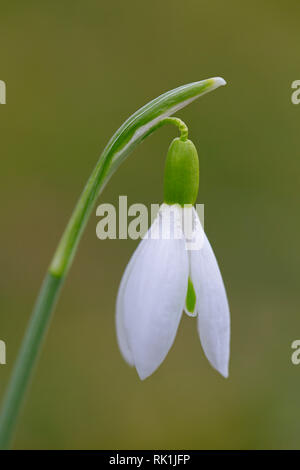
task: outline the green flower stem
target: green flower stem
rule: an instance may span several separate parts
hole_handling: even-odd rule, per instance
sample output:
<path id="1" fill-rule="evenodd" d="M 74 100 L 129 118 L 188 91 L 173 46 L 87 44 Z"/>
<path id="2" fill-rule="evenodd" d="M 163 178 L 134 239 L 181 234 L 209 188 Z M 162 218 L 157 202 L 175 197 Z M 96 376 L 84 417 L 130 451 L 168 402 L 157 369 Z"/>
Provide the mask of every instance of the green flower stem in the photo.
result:
<path id="1" fill-rule="evenodd" d="M 153 130 L 157 129 L 163 125 L 168 123 L 177 126 L 181 134 L 179 139 L 184 142 L 188 139 L 188 128 L 186 124 L 180 119 L 176 117 L 169 117 L 161 120 Z"/>
<path id="2" fill-rule="evenodd" d="M 4 449 L 9 447 L 12 439 L 18 416 L 37 356 L 48 328 L 51 315 L 62 285 L 75 254 L 80 239 L 96 200 L 111 176 L 121 163 L 132 151 L 136 146 L 165 122 L 170 122 L 169 117 L 170 116 L 202 95 L 226 83 L 219 77 L 185 85 L 165 93 L 147 104 L 131 116 L 118 130 L 107 144 L 82 193 L 56 250 L 38 297 L 25 335 L 14 368 L 4 399 L 0 421 L 0 448 Z M 181 130 L 181 137 L 184 141 L 187 137 L 186 131 L 181 121 L 176 118 L 176 124 Z"/>
<path id="3" fill-rule="evenodd" d="M 9 447 L 10 442 L 23 398 L 35 362 L 48 326 L 50 317 L 56 300 L 58 296 L 62 282 L 62 278 L 56 278 L 49 273 L 46 276 L 39 293 L 21 348 L 7 389 L 0 421 L 0 449 L 5 449 Z"/>

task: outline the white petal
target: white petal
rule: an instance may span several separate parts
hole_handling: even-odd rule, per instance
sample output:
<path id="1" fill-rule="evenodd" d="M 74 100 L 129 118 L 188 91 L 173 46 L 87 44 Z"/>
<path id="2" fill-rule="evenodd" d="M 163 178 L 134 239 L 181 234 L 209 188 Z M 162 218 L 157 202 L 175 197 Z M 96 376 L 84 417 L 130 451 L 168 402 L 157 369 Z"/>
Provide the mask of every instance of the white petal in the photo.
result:
<path id="1" fill-rule="evenodd" d="M 132 264 L 129 268 L 121 295 L 122 303 L 123 325 L 128 346 L 128 350 L 132 353 L 131 357 L 141 379 L 148 377 L 158 368 L 166 356 L 174 341 L 184 306 L 187 287 L 188 271 L 188 255 L 185 249 L 185 241 L 183 235 L 177 239 L 173 238 L 163 239 L 161 235 L 163 222 L 169 211 L 169 206 L 163 205 L 160 210 L 157 218 L 151 228 L 151 236 L 142 241 L 141 248 L 137 250 Z M 178 222 L 181 215 L 181 210 L 179 206 L 172 206 L 175 210 L 175 216 Z M 125 349 L 123 344 L 123 354 Z"/>
<path id="2" fill-rule="evenodd" d="M 228 368 L 230 349 L 230 316 L 228 303 L 225 289 L 220 271 L 215 256 L 208 240 L 203 231 L 197 212 L 194 210 L 199 237 L 204 237 L 202 249 L 190 251 L 191 275 L 195 290 L 197 299 L 198 323 L 198 329 L 202 346 L 206 355 L 212 366 L 218 370 L 224 377 L 228 377 Z"/>
<path id="3" fill-rule="evenodd" d="M 146 239 L 150 237 L 154 230 L 158 222 L 159 213 L 160 213 L 161 209 L 160 209 L 154 222 L 152 227 L 148 231 L 145 235 L 143 239 L 133 254 L 126 268 L 122 277 L 118 292 L 117 298 L 116 309 L 116 329 L 117 337 L 119 348 L 125 360 L 129 365 L 133 366 L 134 364 L 133 356 L 129 344 L 127 334 L 125 329 L 124 320 L 124 294 L 127 284 L 128 279 L 134 265 L 146 242 Z"/>
<path id="4" fill-rule="evenodd" d="M 127 336 L 124 323 L 124 310 L 123 306 L 124 302 L 124 293 L 127 285 L 127 281 L 137 258 L 143 247 L 144 242 L 143 240 L 133 254 L 126 268 L 124 273 L 120 284 L 117 298 L 116 311 L 116 328 L 118 344 L 121 352 L 124 358 L 129 365 L 133 366 L 134 362 L 132 353 L 130 349 Z"/>

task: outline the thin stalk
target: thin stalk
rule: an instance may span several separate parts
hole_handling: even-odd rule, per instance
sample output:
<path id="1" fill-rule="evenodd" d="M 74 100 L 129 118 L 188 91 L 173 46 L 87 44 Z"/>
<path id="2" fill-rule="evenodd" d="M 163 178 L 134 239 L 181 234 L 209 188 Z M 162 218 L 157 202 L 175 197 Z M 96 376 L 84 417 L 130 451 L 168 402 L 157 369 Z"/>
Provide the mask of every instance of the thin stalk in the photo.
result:
<path id="1" fill-rule="evenodd" d="M 0 421 L 0 449 L 8 449 L 13 432 L 26 389 L 44 337 L 46 333 L 52 311 L 58 296 L 63 279 L 56 278 L 49 273 L 47 273 L 38 296 L 20 351 L 7 389 Z"/>
<path id="2" fill-rule="evenodd" d="M 170 122 L 178 126 L 183 140 L 187 139 L 187 127 L 177 118 L 168 118 L 173 114 L 202 95 L 226 83 L 219 77 L 189 84 L 170 91 L 160 96 L 147 104 L 131 116 L 119 129 L 110 140 L 99 159 L 78 201 L 53 257 L 40 291 L 16 361 L 8 387 L 4 398 L 0 420 L 0 449 L 6 449 L 10 446 L 23 400 L 44 338 L 46 334 L 53 309 L 58 298 L 60 290 L 76 252 L 77 247 L 91 211 L 97 198 L 111 176 L 120 164 L 138 144 L 163 124 Z"/>

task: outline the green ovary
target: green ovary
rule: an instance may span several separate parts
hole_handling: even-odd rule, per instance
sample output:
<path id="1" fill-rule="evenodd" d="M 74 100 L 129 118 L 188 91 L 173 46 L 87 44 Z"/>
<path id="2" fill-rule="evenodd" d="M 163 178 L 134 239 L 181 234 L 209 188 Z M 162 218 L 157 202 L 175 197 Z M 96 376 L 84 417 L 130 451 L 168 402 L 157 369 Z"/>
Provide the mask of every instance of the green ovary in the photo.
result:
<path id="1" fill-rule="evenodd" d="M 164 202 L 170 205 L 175 204 L 180 204 L 181 206 L 195 204 L 198 193 L 199 181 L 199 163 L 197 151 L 193 143 L 189 140 L 183 140 L 180 138 L 175 138 L 171 143 L 167 155 L 165 168 L 164 187 Z"/>
<path id="2" fill-rule="evenodd" d="M 189 276 L 188 281 L 188 285 L 186 299 L 186 308 L 188 312 L 193 313 L 194 313 L 195 308 L 196 304 L 196 295 L 193 284 Z"/>

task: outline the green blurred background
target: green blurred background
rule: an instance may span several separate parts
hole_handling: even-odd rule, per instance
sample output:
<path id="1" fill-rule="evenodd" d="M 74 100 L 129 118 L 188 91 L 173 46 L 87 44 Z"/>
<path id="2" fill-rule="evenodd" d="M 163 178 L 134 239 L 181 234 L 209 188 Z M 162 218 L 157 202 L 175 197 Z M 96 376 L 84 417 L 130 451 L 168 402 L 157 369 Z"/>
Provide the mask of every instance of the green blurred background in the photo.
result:
<path id="1" fill-rule="evenodd" d="M 218 75 L 226 78 L 228 85 L 204 97 L 177 114 L 189 124 L 190 134 L 199 151 L 201 169 L 199 201 L 205 204 L 206 231 L 218 257 L 229 295 L 232 319 L 231 375 L 226 381 L 209 366 L 197 338 L 196 321 L 185 316 L 172 349 L 158 372 L 142 383 L 135 372 L 125 364 L 117 348 L 114 323 L 115 303 L 120 277 L 138 242 L 129 240 L 100 241 L 96 237 L 97 218 L 94 210 L 54 316 L 18 426 L 14 448 L 75 449 L 81 448 L 116 449 L 137 448 L 233 449 L 299 448 L 299 410 L 300 366 L 291 364 L 291 341 L 300 339 L 299 250 L 300 157 L 299 150 L 300 106 L 291 104 L 291 82 L 300 78 L 298 51 L 300 6 L 298 1 L 183 1 L 59 0 L 1 2 L 0 55 L 1 59 L 0 78 L 7 83 L 7 104 L 0 107 L 1 190 L 1 296 L 0 337 L 7 343 L 7 365 L 0 366 L 0 399 L 5 388 L 46 267 L 79 194 L 98 157 L 111 135 L 131 113 L 162 92 L 186 83 Z M 177 131 L 166 126 L 141 145 L 114 175 L 98 202 L 117 203 L 119 195 L 128 195 L 128 202 L 161 203 L 164 159 L 170 141 Z"/>

